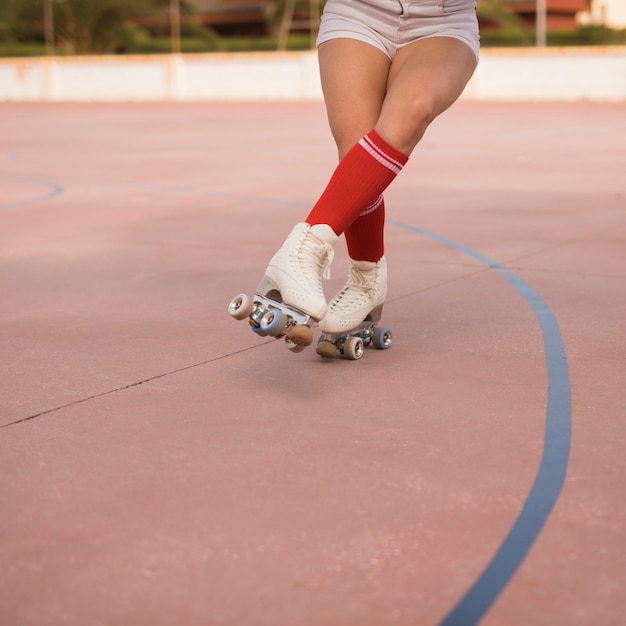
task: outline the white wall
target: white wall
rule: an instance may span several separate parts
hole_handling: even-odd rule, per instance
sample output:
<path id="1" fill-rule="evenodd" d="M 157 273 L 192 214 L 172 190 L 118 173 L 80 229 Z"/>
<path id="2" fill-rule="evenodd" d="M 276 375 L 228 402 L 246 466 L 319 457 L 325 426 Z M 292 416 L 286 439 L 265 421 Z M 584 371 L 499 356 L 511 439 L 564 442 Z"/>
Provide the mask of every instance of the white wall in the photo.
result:
<path id="1" fill-rule="evenodd" d="M 583 14 L 581 22 L 586 23 L 591 22 L 597 24 L 602 24 L 611 28 L 620 29 L 626 27 L 626 0 L 592 0 L 591 13 Z"/>
<path id="2" fill-rule="evenodd" d="M 74 57 L 0 59 L 0 101 L 144 101 L 177 100 L 182 101 L 219 100 L 317 100 L 322 98 L 315 52 L 286 52 L 282 53 L 249 53 L 137 56 Z M 484 49 L 476 72 L 463 95 L 463 99 L 484 100 L 626 100 L 626 47 L 590 48 L 570 48 Z"/>
<path id="3" fill-rule="evenodd" d="M 615 101 L 626 100 L 626 47 L 609 47 L 593 48 L 565 48 L 482 50 L 478 69 L 464 92 L 465 99 L 486 100 L 606 100 Z"/>

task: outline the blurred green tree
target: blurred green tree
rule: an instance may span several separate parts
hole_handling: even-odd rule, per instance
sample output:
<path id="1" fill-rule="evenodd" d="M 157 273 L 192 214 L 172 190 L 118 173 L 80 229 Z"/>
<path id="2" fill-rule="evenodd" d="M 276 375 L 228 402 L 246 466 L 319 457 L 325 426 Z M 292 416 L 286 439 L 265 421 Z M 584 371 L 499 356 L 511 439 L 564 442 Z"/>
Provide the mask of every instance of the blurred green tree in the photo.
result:
<path id="1" fill-rule="evenodd" d="M 53 29 L 52 33 L 55 45 L 64 48 L 68 54 L 77 54 L 115 52 L 119 47 L 123 47 L 133 35 L 133 30 L 139 27 L 130 20 L 140 21 L 144 20 L 166 32 L 169 28 L 170 0 L 0 0 L 0 36 L 9 41 L 25 41 L 42 40 L 45 36 L 46 3 L 48 3 Z M 180 0 L 181 12 L 192 17 L 196 14 L 193 5 L 185 0 Z"/>

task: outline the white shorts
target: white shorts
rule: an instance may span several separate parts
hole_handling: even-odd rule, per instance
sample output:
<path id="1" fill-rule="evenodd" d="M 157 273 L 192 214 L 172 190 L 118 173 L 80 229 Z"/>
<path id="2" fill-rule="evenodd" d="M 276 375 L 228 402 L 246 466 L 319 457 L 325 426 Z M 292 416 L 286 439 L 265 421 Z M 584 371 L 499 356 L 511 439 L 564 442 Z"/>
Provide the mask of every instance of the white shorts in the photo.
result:
<path id="1" fill-rule="evenodd" d="M 479 35 L 475 0 L 327 0 L 321 20 L 317 44 L 336 38 L 351 38 L 367 43 L 379 49 L 392 60 L 398 49 L 420 39 L 432 37 L 453 37 L 466 43 L 474 53 L 478 61 L 479 49 Z"/>

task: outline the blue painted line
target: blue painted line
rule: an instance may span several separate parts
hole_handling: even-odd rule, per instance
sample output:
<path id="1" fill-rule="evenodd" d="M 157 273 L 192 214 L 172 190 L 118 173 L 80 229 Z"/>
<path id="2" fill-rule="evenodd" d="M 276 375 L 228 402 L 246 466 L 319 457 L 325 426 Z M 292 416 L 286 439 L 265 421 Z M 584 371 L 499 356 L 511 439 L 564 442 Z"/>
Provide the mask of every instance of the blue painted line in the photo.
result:
<path id="1" fill-rule="evenodd" d="M 64 188 L 52 182 L 18 176 L 2 175 L 6 177 L 23 181 L 34 184 L 51 188 L 51 191 L 43 195 L 16 203 L 5 205 L 0 205 L 0 212 L 22 208 L 43 202 L 51 199 L 59 195 L 64 192 Z"/>
<path id="2" fill-rule="evenodd" d="M 548 379 L 548 391 L 543 453 L 536 477 L 521 511 L 503 542 L 486 568 L 471 587 L 441 622 L 439 626 L 471 626 L 478 623 L 491 607 L 522 563 L 541 531 L 562 491 L 568 464 L 571 441 L 571 403 L 570 384 L 564 344 L 556 318 L 542 297 L 520 277 L 512 273 L 504 266 L 469 248 L 435 233 L 398 222 L 390 221 L 392 225 L 423 235 L 462 252 L 495 270 L 525 299 L 533 311 L 542 330 Z"/>

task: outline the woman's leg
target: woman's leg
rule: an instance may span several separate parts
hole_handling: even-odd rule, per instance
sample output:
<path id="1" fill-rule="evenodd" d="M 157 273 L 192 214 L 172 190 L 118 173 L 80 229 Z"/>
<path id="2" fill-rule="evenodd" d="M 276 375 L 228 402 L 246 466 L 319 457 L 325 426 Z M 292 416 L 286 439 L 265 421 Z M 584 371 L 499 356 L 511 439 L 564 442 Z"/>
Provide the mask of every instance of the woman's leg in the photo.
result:
<path id="1" fill-rule="evenodd" d="M 320 46 L 320 65 L 329 120 L 342 160 L 324 193 L 307 218 L 307 222 L 329 224 L 337 234 L 345 232 L 349 253 L 354 262 L 347 284 L 331 301 L 326 315 L 320 326 L 325 333 L 337 333 L 353 328 L 375 309 L 379 311 L 386 296 L 387 284 L 383 237 L 384 227 L 384 207 L 382 192 L 399 171 L 431 122 L 457 99 L 474 70 L 476 62 L 473 52 L 462 42 L 451 38 L 432 38 L 418 41 L 400 50 L 389 66 L 382 105 L 378 104 L 382 88 L 380 83 L 370 82 L 366 57 L 361 55 L 358 42 L 331 41 L 323 45 L 336 44 L 336 51 L 350 49 L 354 54 L 353 66 L 337 70 L 334 50 Z M 376 138 L 375 151 L 359 150 L 362 134 L 370 126 L 377 106 L 381 108 L 373 128 L 364 139 Z M 399 167 L 390 173 L 374 161 L 380 161 L 379 149 L 383 150 L 384 159 L 390 156 Z M 357 79 L 359 98 L 350 97 L 355 85 L 355 75 Z M 353 76 L 346 81 L 343 73 L 351 70 Z M 350 114 L 353 106 L 358 111 L 354 119 Z M 380 77 L 382 70 L 373 75 Z"/>
<path id="2" fill-rule="evenodd" d="M 373 47 L 350 39 L 331 40 L 321 45 L 321 71 L 331 128 L 338 146 L 340 157 L 366 133 L 372 129 L 379 116 L 386 90 L 390 61 L 386 55 Z M 257 291 L 262 294 L 277 297 L 318 319 L 325 316 L 327 308 L 321 282 L 322 272 L 332 259 L 332 247 L 338 235 L 327 222 L 304 222 L 296 225 L 284 243 L 271 260 Z"/>
<path id="3" fill-rule="evenodd" d="M 387 90 L 391 61 L 383 52 L 372 46 L 353 39 L 340 38 L 327 41 L 319 46 L 318 54 L 321 82 L 330 128 L 338 148 L 339 161 L 341 160 L 357 141 L 373 128 L 379 118 Z"/>
<path id="4" fill-rule="evenodd" d="M 434 37 L 417 41 L 398 51 L 387 72 L 386 92 L 381 106 L 380 97 L 383 92 L 381 78 L 385 73 L 384 54 L 373 48 L 366 54 L 367 45 L 344 40 L 328 41 L 320 47 L 324 91 L 332 130 L 341 152 L 366 122 L 370 122 L 376 108 L 382 107 L 373 130 L 351 147 L 340 162 L 323 193 L 306 220 L 310 224 L 329 224 L 338 235 L 345 231 L 365 209 L 373 205 L 400 170 L 430 123 L 459 97 L 476 65 L 474 54 L 466 44 L 449 37 Z M 340 53 L 351 52 L 347 63 Z M 362 58 L 357 58 L 359 50 L 363 50 Z M 352 110 L 357 121 L 350 119 Z"/>
<path id="5" fill-rule="evenodd" d="M 388 80 L 387 94 L 375 129 L 389 144 L 409 156 L 424 134 L 429 124 L 457 100 L 474 72 L 477 62 L 473 52 L 465 43 L 450 37 L 431 37 L 414 42 L 399 50 L 391 65 Z"/>
<path id="6" fill-rule="evenodd" d="M 365 43 L 351 39 L 334 39 L 320 45 L 318 52 L 321 81 L 331 131 L 337 145 L 339 160 L 366 134 L 373 128 L 379 117 L 386 92 L 391 61 L 385 53 Z M 364 207 L 361 213 L 344 232 L 350 259 L 377 261 L 384 255 L 384 233 L 385 211 L 382 195 L 370 206 Z"/>

